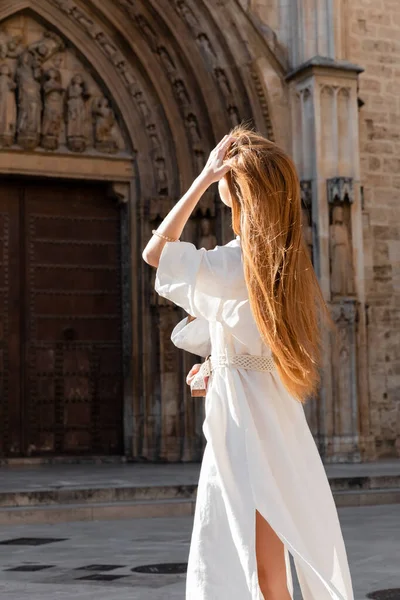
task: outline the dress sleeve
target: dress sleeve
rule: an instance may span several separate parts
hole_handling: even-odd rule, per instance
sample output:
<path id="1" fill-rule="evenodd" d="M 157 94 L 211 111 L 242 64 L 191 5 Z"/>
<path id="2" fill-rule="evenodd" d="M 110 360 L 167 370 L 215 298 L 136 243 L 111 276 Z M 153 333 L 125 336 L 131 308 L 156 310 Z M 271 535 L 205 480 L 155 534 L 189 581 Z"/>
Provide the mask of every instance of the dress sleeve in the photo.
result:
<path id="1" fill-rule="evenodd" d="M 192 316 L 210 321 L 218 320 L 224 292 L 221 276 L 221 258 L 218 245 L 214 250 L 197 249 L 192 243 L 180 241 L 178 242 L 167 242 L 162 251 L 156 275 L 155 290 L 161 296 L 170 300 L 175 304 L 181 307 Z"/>
<path id="2" fill-rule="evenodd" d="M 197 318 L 189 323 L 187 317 L 186 317 L 176 325 L 171 334 L 171 339 L 175 346 L 181 349 L 191 353 L 205 358 L 211 354 L 211 342 L 210 338 L 209 325 L 208 321 L 202 318 Z"/>

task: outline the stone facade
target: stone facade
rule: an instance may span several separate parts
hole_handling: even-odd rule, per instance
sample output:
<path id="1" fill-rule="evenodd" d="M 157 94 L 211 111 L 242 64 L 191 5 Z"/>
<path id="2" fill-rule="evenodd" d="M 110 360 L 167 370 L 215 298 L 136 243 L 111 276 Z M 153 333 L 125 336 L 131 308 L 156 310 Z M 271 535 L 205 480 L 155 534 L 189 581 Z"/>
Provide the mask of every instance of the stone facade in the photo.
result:
<path id="1" fill-rule="evenodd" d="M 400 215 L 396 199 L 400 186 L 396 158 L 400 118 L 397 96 L 400 7 L 394 0 L 359 0 L 337 3 L 325 0 L 230 0 L 223 2 L 184 0 L 165 1 L 107 0 L 0 0 L 0 174 L 28 177 L 75 179 L 104 182 L 111 200 L 121 205 L 121 253 L 124 423 L 123 444 L 125 454 L 136 459 L 175 461 L 199 460 L 203 446 L 202 430 L 203 406 L 190 398 L 183 379 L 193 360 L 175 349 L 168 336 L 182 312 L 154 294 L 154 273 L 141 259 L 141 251 L 151 233 L 203 166 L 213 143 L 244 119 L 294 155 L 301 181 L 305 237 L 336 326 L 336 336 L 326 336 L 321 394 L 306 404 L 307 417 L 323 458 L 327 462 L 367 460 L 400 454 L 400 372 L 399 307 Z M 211 189 L 204 197 L 184 232 L 184 238 L 207 248 L 230 239 L 229 214 Z"/>

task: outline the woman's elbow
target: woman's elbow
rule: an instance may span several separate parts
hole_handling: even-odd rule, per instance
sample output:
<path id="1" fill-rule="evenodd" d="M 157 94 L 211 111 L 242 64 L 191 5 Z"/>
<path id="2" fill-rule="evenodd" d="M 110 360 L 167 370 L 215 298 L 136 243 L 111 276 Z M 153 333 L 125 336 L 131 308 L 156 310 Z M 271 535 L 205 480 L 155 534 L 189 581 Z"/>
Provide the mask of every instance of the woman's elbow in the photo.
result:
<path id="1" fill-rule="evenodd" d="M 154 254 L 150 251 L 145 248 L 142 253 L 142 257 L 145 262 L 151 266 L 156 268 L 158 267 L 159 259 L 158 257 L 154 256 Z"/>

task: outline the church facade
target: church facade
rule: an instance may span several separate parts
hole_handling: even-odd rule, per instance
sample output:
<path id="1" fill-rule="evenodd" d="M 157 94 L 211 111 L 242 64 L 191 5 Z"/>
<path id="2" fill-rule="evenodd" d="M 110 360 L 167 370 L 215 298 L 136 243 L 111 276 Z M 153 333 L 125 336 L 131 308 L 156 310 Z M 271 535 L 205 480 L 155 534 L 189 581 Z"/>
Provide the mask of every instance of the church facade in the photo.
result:
<path id="1" fill-rule="evenodd" d="M 400 308 L 399 297 L 400 229 L 399 191 L 400 79 L 400 6 L 396 0 L 316 0 L 199 0 L 0 0 L 0 459 L 80 455 L 113 455 L 148 461 L 197 461 L 203 452 L 203 402 L 190 398 L 184 377 L 196 359 L 177 350 L 170 341 L 170 332 L 183 314 L 154 293 L 154 271 L 142 261 L 141 252 L 152 232 L 200 171 L 216 141 L 238 123 L 247 122 L 287 150 L 295 160 L 301 182 L 304 232 L 313 263 L 336 325 L 336 336 L 325 332 L 321 392 L 306 404 L 307 420 L 325 462 L 365 461 L 400 455 Z M 206 193 L 185 229 L 183 238 L 206 248 L 231 240 L 230 216 L 212 188 Z"/>

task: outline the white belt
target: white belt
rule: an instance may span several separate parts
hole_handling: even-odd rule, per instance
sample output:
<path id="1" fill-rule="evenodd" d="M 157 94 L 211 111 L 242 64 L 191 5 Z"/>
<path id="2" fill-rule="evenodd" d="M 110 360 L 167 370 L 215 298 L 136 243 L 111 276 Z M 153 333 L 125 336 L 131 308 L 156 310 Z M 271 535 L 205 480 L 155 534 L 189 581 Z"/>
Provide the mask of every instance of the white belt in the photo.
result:
<path id="1" fill-rule="evenodd" d="M 274 361 L 272 357 L 246 354 L 226 355 L 211 355 L 201 364 L 200 373 L 205 377 L 210 376 L 212 371 L 219 367 L 226 367 L 241 368 L 249 370 L 262 371 L 264 372 L 269 371 L 274 371 L 276 368 Z"/>

